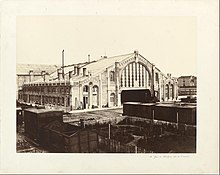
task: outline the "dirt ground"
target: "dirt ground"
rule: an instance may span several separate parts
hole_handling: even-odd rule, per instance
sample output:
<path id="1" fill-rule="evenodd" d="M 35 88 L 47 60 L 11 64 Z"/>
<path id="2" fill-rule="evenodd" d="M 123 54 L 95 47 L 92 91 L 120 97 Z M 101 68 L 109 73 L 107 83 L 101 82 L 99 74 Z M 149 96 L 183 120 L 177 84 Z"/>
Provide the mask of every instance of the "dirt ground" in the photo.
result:
<path id="1" fill-rule="evenodd" d="M 18 153 L 38 153 L 47 152 L 47 151 L 41 148 L 38 147 L 40 146 L 35 145 L 32 143 L 31 143 L 29 139 L 25 137 L 24 132 L 24 125 L 20 125 L 22 126 L 18 126 L 16 136 L 17 152 Z"/>

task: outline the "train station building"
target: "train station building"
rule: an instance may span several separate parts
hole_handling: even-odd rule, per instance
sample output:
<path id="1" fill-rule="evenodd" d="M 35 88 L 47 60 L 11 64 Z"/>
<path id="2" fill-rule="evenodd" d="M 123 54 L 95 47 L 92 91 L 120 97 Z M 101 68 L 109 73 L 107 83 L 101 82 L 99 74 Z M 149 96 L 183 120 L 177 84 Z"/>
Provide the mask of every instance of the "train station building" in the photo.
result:
<path id="1" fill-rule="evenodd" d="M 173 78 L 170 74 L 165 74 L 162 72 L 153 64 L 144 57 L 137 51 L 132 52 L 134 53 L 110 57 L 105 56 L 98 60 L 94 61 L 90 61 L 90 57 L 88 57 L 88 61 L 83 63 L 74 64 L 67 66 L 63 66 L 56 71 L 45 77 L 44 75 L 35 81 L 25 83 L 22 88 L 18 93 L 18 101 L 23 103 L 38 104 L 47 106 L 51 106 L 54 108 L 61 108 L 66 111 L 70 111 L 76 109 L 87 109 L 107 107 L 120 106 L 121 104 L 121 95 L 122 91 L 140 89 L 149 89 L 153 95 L 154 95 L 161 101 L 172 101 L 177 99 L 178 93 L 178 83 L 177 78 Z"/>

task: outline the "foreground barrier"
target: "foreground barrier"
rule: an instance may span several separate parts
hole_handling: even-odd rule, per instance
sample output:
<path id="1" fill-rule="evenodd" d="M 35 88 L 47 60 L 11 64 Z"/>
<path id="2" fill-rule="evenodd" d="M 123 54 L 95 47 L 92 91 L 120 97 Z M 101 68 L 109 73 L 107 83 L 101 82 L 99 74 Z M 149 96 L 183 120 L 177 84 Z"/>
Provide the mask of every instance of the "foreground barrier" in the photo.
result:
<path id="1" fill-rule="evenodd" d="M 174 123 L 192 125 L 196 125 L 196 106 L 190 105 L 183 105 L 183 106 L 175 104 L 165 104 L 145 103 L 131 102 L 127 102 L 123 104 L 123 115 L 132 116 L 148 119 L 152 120 L 156 120 Z"/>

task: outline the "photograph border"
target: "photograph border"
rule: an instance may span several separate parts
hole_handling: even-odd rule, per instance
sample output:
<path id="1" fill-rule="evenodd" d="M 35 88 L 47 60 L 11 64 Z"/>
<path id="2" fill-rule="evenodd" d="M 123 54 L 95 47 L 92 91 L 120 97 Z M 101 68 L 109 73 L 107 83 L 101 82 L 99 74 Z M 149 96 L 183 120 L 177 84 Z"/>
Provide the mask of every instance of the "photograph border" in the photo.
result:
<path id="1" fill-rule="evenodd" d="M 177 174 L 184 173 L 218 173 L 219 169 L 218 165 L 219 161 L 218 153 L 219 139 L 219 113 L 218 109 L 219 105 L 219 71 L 218 34 L 219 30 L 218 9 L 219 5 L 217 0 L 212 0 L 208 1 L 204 0 L 187 1 L 183 0 L 175 1 L 170 0 L 146 1 L 142 0 L 138 1 L 131 0 L 125 1 L 100 1 L 96 0 L 92 1 L 87 0 L 81 1 L 78 0 L 74 1 L 40 1 L 30 0 L 12 1 L 2 1 L 1 6 L 1 58 L 0 62 L 1 70 L 1 87 L 0 91 L 1 95 L 0 122 L 0 172 L 7 173 L 124 173 L 128 174 L 133 173 L 147 173 L 151 174 L 160 173 L 173 173 Z M 62 153 L 58 154 L 54 153 L 33 153 L 35 154 L 27 153 L 21 154 L 16 152 L 16 120 L 15 116 L 16 100 L 16 16 L 26 16 L 45 15 L 92 15 L 153 16 L 197 16 L 197 66 L 198 80 L 197 93 L 198 99 L 197 106 L 198 110 L 197 113 L 198 119 L 197 126 L 197 153 L 195 154 L 130 154 L 94 154 Z"/>

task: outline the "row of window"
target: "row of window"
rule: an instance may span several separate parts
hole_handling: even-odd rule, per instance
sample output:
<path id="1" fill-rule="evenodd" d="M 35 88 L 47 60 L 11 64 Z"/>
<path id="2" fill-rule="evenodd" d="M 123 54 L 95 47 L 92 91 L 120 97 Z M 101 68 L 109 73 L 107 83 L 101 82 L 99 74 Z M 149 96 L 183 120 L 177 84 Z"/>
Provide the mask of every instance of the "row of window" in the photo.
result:
<path id="1" fill-rule="evenodd" d="M 49 104 L 58 105 L 60 105 L 64 106 L 65 104 L 65 98 L 63 97 L 52 97 L 44 96 L 43 95 L 42 100 L 40 96 L 36 96 L 32 95 L 29 96 L 29 100 L 27 95 L 23 95 L 23 97 L 20 93 L 19 98 L 20 99 L 24 100 L 24 102 L 32 103 L 41 104 L 42 102 L 42 105 Z M 66 100 L 66 107 L 70 106 L 70 99 L 69 96 Z"/>
<path id="2" fill-rule="evenodd" d="M 196 89 L 186 89 L 184 90 L 180 90 L 178 91 L 179 95 L 196 95 L 197 91 Z"/>
<path id="3" fill-rule="evenodd" d="M 197 84 L 197 83 L 196 79 L 192 79 L 186 78 L 188 79 L 178 79 L 178 84 L 181 86 L 196 86 Z"/>
<path id="4" fill-rule="evenodd" d="M 90 86 L 87 85 L 83 86 L 83 92 L 89 92 L 89 87 Z M 98 86 L 93 86 L 92 91 L 94 92 L 92 93 L 97 93 L 98 91 Z"/>
<path id="5" fill-rule="evenodd" d="M 196 95 L 198 93 L 194 92 L 181 92 L 177 95 L 181 95 L 179 96 L 184 95 Z"/>
<path id="6" fill-rule="evenodd" d="M 70 88 L 68 87 L 62 87 L 64 88 L 56 87 L 58 88 L 52 87 L 41 87 L 43 88 L 39 87 L 31 87 L 33 88 L 28 87 L 24 87 L 23 90 L 25 92 L 27 92 L 32 93 L 30 92 L 37 93 L 44 93 L 42 92 L 47 93 L 60 93 L 64 94 L 66 93 L 70 93 Z"/>

